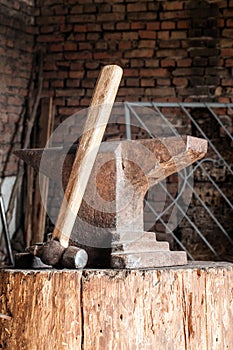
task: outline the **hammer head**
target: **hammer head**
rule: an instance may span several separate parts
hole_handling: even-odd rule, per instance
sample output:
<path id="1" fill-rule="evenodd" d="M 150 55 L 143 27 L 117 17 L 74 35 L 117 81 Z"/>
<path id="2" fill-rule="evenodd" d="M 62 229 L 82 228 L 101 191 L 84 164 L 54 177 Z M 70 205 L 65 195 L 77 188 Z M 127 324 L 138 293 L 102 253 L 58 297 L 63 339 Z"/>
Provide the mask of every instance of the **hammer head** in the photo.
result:
<path id="1" fill-rule="evenodd" d="M 53 268 L 51 267 L 60 268 L 70 268 L 80 269 L 85 267 L 88 261 L 88 256 L 87 251 L 76 246 L 71 245 L 66 248 L 63 247 L 58 240 L 53 240 L 49 238 L 46 243 L 39 243 L 34 245 L 27 248 L 25 253 L 19 253 L 15 255 L 15 267 L 18 268 L 28 269 L 32 268 L 34 269 Z"/>

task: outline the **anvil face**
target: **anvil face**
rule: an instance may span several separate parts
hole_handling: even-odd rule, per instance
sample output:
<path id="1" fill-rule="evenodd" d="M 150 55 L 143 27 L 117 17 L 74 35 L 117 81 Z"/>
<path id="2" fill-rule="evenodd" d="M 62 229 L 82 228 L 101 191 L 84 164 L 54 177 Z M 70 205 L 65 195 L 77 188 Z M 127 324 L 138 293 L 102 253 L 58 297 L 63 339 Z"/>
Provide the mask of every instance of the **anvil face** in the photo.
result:
<path id="1" fill-rule="evenodd" d="M 117 266 L 122 258 L 116 254 L 116 247 L 121 250 L 121 257 L 124 244 L 128 244 L 128 250 L 130 244 L 139 240 L 144 236 L 144 241 L 148 239 L 145 235 L 143 225 L 143 200 L 148 189 L 168 176 L 183 169 L 204 156 L 207 151 L 207 141 L 189 136 L 183 137 L 173 137 L 132 141 L 116 141 L 102 143 L 94 165 L 72 234 L 72 239 L 82 245 L 98 248 L 114 248 L 113 256 Z M 41 172 L 47 176 L 63 183 L 64 188 L 66 187 L 76 151 L 75 146 L 69 150 L 59 148 L 26 150 L 16 151 L 15 154 Z M 147 245 L 154 246 L 147 241 Z M 161 243 L 155 240 L 156 244 Z"/>

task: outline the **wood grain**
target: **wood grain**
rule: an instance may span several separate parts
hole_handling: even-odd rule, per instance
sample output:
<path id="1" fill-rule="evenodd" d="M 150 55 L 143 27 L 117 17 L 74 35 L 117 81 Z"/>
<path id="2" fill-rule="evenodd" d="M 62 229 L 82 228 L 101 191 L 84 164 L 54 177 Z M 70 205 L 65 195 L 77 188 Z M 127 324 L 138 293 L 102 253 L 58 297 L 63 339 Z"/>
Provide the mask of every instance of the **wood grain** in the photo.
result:
<path id="1" fill-rule="evenodd" d="M 58 216 L 52 238 L 55 239 L 57 238 L 64 247 L 68 246 L 69 240 L 77 214 L 79 210 L 82 200 L 98 151 L 115 99 L 122 76 L 122 70 L 119 66 L 113 65 L 103 67 L 100 74 L 89 109 L 87 119 L 84 127 L 84 131 L 76 154 L 63 200 Z"/>
<path id="2" fill-rule="evenodd" d="M 186 267 L 161 268 L 146 270 L 85 270 L 81 271 L 67 270 L 60 271 L 52 270 L 36 271 L 4 270 L 0 271 L 0 313 L 9 317 L 0 319 L 0 347 L 4 349 L 19 350 L 52 350 L 56 349 L 83 350 L 157 350 L 219 350 L 232 349 L 233 339 L 232 325 L 233 321 L 233 300 L 232 296 L 233 264 L 227 263 L 219 263 L 201 262 L 190 264 Z"/>
<path id="3" fill-rule="evenodd" d="M 47 203 L 47 199 L 49 180 L 47 177 L 42 174 L 39 175 L 33 168 L 27 167 L 26 171 L 27 171 L 26 183 L 27 185 L 25 205 L 25 238 L 27 247 L 35 243 L 43 242 L 44 238 L 46 215 L 46 211 L 45 207 Z M 32 147 L 45 147 L 53 130 L 54 118 L 53 98 L 41 98 L 41 111 L 37 122 L 38 124 L 33 134 Z M 41 201 L 41 195 L 43 198 L 43 205 Z"/>

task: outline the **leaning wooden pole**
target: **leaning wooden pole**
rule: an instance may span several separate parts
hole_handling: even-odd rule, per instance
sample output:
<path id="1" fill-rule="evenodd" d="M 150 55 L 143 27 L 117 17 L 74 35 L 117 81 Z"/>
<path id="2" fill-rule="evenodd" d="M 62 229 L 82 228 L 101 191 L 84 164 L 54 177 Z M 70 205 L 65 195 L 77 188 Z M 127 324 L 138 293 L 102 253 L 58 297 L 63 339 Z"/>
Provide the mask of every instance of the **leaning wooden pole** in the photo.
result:
<path id="1" fill-rule="evenodd" d="M 36 271 L 30 270 L 0 270 L 0 348 L 15 350 L 60 350 L 64 349 L 75 350 L 98 350 L 113 349 L 140 350 L 149 349 L 168 350 L 172 349 L 181 350 L 210 350 L 214 349 L 219 350 L 232 349 L 233 339 L 232 327 L 233 323 L 233 300 L 232 296 L 233 264 L 228 263 L 196 263 L 183 267 L 179 267 L 144 270 L 53 270 Z"/>
<path id="2" fill-rule="evenodd" d="M 76 217 L 80 207 L 87 185 L 103 136 L 107 124 L 110 116 L 123 73 L 122 68 L 116 65 L 108 65 L 103 68 L 98 79 L 89 109 L 84 129 L 72 167 L 65 193 L 54 229 L 52 239 L 58 239 L 63 247 L 68 247 L 70 237 Z"/>

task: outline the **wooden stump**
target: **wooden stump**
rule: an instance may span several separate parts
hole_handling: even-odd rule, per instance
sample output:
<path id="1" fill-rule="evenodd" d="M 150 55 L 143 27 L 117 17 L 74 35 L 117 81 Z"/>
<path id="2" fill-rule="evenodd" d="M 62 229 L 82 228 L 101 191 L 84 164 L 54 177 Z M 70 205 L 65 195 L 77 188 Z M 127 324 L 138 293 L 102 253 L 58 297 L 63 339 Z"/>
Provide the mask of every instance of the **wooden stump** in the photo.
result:
<path id="1" fill-rule="evenodd" d="M 4 270 L 0 271 L 0 349 L 21 350 L 58 350 L 62 349 L 77 350 L 103 349 L 112 350 L 169 350 L 190 349 L 231 350 L 233 345 L 233 264 L 227 263 L 208 263 L 200 262 L 181 267 L 164 268 L 145 270 L 40 270 Z"/>

